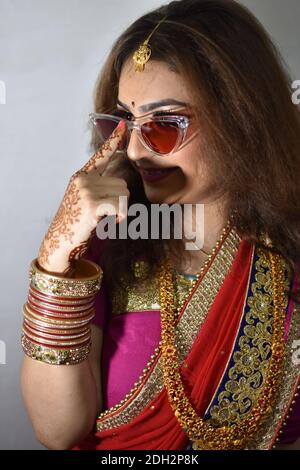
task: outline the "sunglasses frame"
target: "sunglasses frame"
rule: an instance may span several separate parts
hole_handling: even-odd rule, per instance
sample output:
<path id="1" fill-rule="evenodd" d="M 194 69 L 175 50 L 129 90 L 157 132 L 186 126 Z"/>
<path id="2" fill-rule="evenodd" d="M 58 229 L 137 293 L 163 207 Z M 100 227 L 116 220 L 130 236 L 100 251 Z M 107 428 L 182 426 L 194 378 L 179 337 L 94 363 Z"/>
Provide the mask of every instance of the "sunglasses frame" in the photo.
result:
<path id="1" fill-rule="evenodd" d="M 122 120 L 126 122 L 127 130 L 127 145 L 125 149 L 115 151 L 118 153 L 122 153 L 127 150 L 132 130 L 136 129 L 139 140 L 147 150 L 156 155 L 161 157 L 171 155 L 179 150 L 186 138 L 188 128 L 191 122 L 190 117 L 185 115 L 177 115 L 176 112 L 178 109 L 171 112 L 167 111 L 165 115 L 157 116 L 148 114 L 131 120 L 121 117 L 115 116 L 110 114 L 94 113 L 89 113 L 89 122 L 95 127 L 96 131 L 102 140 L 104 140 L 99 131 L 96 124 L 96 120 L 100 118 L 110 120 L 118 123 Z M 141 126 L 148 122 L 175 122 L 178 126 L 178 135 L 176 143 L 171 152 L 163 154 L 159 153 L 149 146 L 147 142 L 145 141 L 141 131 Z M 129 115 L 132 113 L 121 110 L 117 110 Z M 162 113 L 165 111 L 159 111 Z"/>

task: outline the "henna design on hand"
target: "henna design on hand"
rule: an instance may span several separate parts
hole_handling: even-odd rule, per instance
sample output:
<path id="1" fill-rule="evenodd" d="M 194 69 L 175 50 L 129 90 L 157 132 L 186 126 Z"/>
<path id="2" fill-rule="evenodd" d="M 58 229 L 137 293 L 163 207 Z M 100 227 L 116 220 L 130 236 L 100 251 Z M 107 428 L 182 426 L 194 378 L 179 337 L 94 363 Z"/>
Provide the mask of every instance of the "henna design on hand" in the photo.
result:
<path id="1" fill-rule="evenodd" d="M 63 200 L 51 224 L 40 248 L 38 258 L 41 264 L 45 264 L 49 263 L 49 258 L 60 246 L 59 237 L 64 236 L 65 240 L 70 241 L 71 245 L 73 242 L 73 236 L 76 234 L 70 229 L 75 222 L 80 222 L 79 215 L 81 215 L 81 208 L 77 206 L 80 200 L 79 191 L 74 181 L 71 181 L 68 187 Z"/>
<path id="2" fill-rule="evenodd" d="M 93 229 L 89 237 L 86 241 L 81 242 L 79 246 L 76 247 L 70 252 L 68 260 L 70 266 L 62 273 L 67 277 L 73 277 L 74 274 L 76 270 L 75 261 L 81 259 L 84 254 L 88 250 L 90 242 L 96 233 L 96 229 L 97 228 Z"/>
<path id="3" fill-rule="evenodd" d="M 96 233 L 96 229 L 97 228 L 93 229 L 89 237 L 86 241 L 81 242 L 79 246 L 75 247 L 70 253 L 68 260 L 70 264 L 75 260 L 79 260 L 84 254 L 84 253 L 88 250 L 90 242 Z"/>
<path id="4" fill-rule="evenodd" d="M 100 159 L 105 158 L 104 151 L 108 151 L 112 152 L 113 150 L 111 146 L 111 140 L 113 140 L 119 134 L 119 130 L 115 129 L 110 138 L 102 144 L 101 148 L 93 155 L 90 159 L 82 168 L 78 173 L 83 172 L 87 174 L 91 169 L 92 168 L 96 170 L 97 170 L 96 162 Z"/>
<path id="5" fill-rule="evenodd" d="M 39 264 L 49 264 L 49 258 L 54 252 L 60 248 L 60 237 L 64 236 L 65 240 L 73 244 L 73 236 L 76 234 L 70 229 L 76 222 L 80 222 L 79 216 L 82 212 L 80 207 L 76 207 L 80 201 L 79 190 L 76 184 L 76 177 L 82 173 L 88 174 L 91 169 L 97 170 L 96 164 L 98 160 L 105 157 L 104 151 L 114 152 L 111 146 L 112 140 L 119 135 L 120 129 L 116 128 L 109 139 L 102 144 L 100 149 L 95 153 L 83 167 L 72 176 L 62 202 L 50 226 L 39 250 L 38 259 Z M 89 238 L 71 251 L 68 261 L 69 265 L 64 273 L 71 277 L 74 272 L 74 260 L 79 259 L 87 250 L 90 240 L 95 235 L 96 228 L 91 233 Z"/>

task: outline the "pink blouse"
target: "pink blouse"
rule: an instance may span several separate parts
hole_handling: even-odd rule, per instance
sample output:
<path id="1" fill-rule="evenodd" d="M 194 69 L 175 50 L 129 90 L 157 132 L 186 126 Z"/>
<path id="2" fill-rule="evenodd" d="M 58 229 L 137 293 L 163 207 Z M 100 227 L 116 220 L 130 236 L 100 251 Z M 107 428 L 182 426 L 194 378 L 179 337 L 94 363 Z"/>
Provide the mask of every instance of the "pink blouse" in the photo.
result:
<path id="1" fill-rule="evenodd" d="M 108 322 L 108 313 L 110 308 L 107 284 L 103 278 L 101 289 L 96 297 L 95 304 L 95 309 L 96 313 L 92 323 L 96 325 L 104 330 L 101 364 L 103 403 L 104 409 L 108 409 L 113 406 L 119 403 L 132 388 L 139 378 L 143 370 L 146 366 L 151 356 L 161 340 L 160 319 L 160 311 L 156 310 L 136 312 L 126 312 L 113 316 Z M 85 253 L 84 258 L 89 259 L 97 263 L 105 243 L 96 237 L 90 245 L 89 250 Z M 122 371 L 122 380 L 120 380 L 120 371 Z"/>

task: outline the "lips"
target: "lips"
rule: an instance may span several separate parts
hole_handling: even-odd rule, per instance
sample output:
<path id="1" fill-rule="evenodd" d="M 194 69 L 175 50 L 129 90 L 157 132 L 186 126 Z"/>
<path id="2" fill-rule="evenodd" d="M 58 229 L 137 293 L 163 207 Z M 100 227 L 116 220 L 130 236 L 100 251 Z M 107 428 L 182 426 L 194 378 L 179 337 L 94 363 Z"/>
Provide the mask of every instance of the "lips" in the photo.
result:
<path id="1" fill-rule="evenodd" d="M 167 172 L 171 171 L 177 168 L 175 167 L 171 167 L 169 168 L 158 168 L 160 169 L 154 168 L 147 169 L 141 168 L 139 168 L 139 171 L 144 173 L 145 174 L 150 174 L 148 175 L 155 174 L 162 174 L 166 172 Z"/>
<path id="2" fill-rule="evenodd" d="M 137 169 L 141 175 L 144 180 L 148 182 L 153 182 L 161 180 L 161 179 L 166 177 L 173 172 L 178 169 L 178 167 L 160 168 L 143 168 L 137 167 Z"/>

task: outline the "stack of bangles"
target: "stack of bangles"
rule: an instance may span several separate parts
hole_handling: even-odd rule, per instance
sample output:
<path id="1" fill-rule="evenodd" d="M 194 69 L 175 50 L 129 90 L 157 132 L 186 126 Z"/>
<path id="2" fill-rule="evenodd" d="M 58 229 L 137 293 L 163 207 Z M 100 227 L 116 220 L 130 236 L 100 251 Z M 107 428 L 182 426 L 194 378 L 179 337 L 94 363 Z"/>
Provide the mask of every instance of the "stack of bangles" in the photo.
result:
<path id="1" fill-rule="evenodd" d="M 41 362 L 57 365 L 72 365 L 77 364 L 85 360 L 90 352 L 91 344 L 91 329 L 90 324 L 95 314 L 94 302 L 96 294 L 100 290 L 103 272 L 100 267 L 92 261 L 81 259 L 76 261 L 75 275 L 70 278 L 53 275 L 42 270 L 38 266 L 37 258 L 31 262 L 29 277 L 30 282 L 28 299 L 23 308 L 24 317 L 22 333 L 22 347 L 26 355 Z M 77 273 L 82 273 L 83 277 Z"/>

